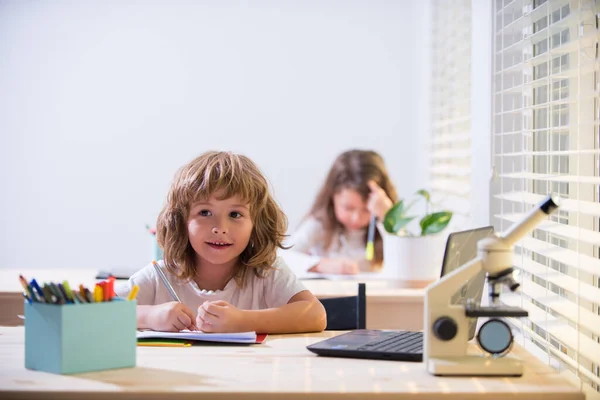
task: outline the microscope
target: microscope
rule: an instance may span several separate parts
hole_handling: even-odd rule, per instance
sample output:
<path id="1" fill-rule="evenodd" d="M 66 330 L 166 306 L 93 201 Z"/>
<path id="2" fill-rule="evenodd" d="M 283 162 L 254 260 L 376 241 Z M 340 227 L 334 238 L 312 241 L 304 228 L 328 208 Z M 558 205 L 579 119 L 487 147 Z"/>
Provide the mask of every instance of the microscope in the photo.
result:
<path id="1" fill-rule="evenodd" d="M 513 339 L 511 330 L 501 317 L 523 317 L 528 315 L 527 311 L 517 307 L 504 306 L 498 302 L 503 284 L 514 292 L 520 285 L 513 277 L 513 245 L 532 231 L 543 220 L 558 207 L 558 199 L 549 195 L 519 221 L 513 224 L 506 232 L 478 241 L 478 256 L 426 288 L 424 308 L 424 347 L 423 360 L 429 373 L 444 376 L 521 376 L 523 372 L 522 361 L 508 354 L 512 345 Z M 450 299 L 468 280 L 476 276 L 481 270 L 485 271 L 489 288 L 490 306 L 484 307 L 470 303 L 457 305 L 450 304 Z M 468 318 L 491 317 L 480 327 L 477 337 L 479 345 L 487 354 L 481 355 L 467 354 L 469 327 Z"/>

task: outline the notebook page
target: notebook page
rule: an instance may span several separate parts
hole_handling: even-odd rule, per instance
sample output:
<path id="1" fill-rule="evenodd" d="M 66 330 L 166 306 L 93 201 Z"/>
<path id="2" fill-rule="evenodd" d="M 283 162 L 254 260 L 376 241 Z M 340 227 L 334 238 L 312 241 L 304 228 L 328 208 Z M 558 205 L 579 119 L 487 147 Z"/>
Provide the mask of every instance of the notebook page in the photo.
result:
<path id="1" fill-rule="evenodd" d="M 137 339 L 161 338 L 168 339 L 194 340 L 205 341 L 235 343 L 255 343 L 257 339 L 256 332 L 222 333 L 207 333 L 199 331 L 194 331 L 184 330 L 177 332 L 166 332 L 146 330 L 137 332 Z"/>

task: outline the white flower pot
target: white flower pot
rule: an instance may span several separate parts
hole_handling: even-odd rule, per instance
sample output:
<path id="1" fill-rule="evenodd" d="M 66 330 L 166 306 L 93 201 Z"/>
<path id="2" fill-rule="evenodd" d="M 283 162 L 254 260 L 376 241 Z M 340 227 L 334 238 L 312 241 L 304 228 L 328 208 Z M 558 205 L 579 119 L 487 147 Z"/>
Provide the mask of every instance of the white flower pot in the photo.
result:
<path id="1" fill-rule="evenodd" d="M 443 258 L 447 236 L 447 234 L 442 233 L 434 235 L 410 237 L 403 237 L 390 234 L 383 235 L 383 250 L 384 256 L 382 274 L 385 278 L 409 281 L 422 281 L 429 282 L 434 281 L 440 277 Z"/>

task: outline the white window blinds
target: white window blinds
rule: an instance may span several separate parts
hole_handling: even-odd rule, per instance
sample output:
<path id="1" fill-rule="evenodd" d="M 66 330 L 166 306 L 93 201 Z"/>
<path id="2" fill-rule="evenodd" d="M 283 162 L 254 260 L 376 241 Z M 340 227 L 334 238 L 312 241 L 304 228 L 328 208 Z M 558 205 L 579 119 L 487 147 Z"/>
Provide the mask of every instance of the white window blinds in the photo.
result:
<path id="1" fill-rule="evenodd" d="M 597 396 L 600 389 L 600 310 L 600 95 L 600 64 L 598 55 L 600 2 L 596 0 L 495 0 L 493 30 L 493 120 L 492 155 L 496 176 L 492 183 L 491 219 L 498 231 L 503 231 L 517 220 L 548 193 L 558 193 L 562 199 L 562 207 L 515 248 L 514 264 L 520 273 L 521 293 L 505 293 L 500 299 L 506 303 L 526 308 L 530 317 L 512 321 L 521 338 L 523 346 L 581 385 L 584 390 Z"/>
<path id="2" fill-rule="evenodd" d="M 471 142 L 470 138 L 471 118 L 471 0 L 437 0 L 432 3 L 432 100 L 432 145 L 430 174 L 431 178 L 432 200 L 437 207 L 453 211 L 454 215 L 450 225 L 451 230 L 465 229 L 470 226 L 471 162 Z"/>

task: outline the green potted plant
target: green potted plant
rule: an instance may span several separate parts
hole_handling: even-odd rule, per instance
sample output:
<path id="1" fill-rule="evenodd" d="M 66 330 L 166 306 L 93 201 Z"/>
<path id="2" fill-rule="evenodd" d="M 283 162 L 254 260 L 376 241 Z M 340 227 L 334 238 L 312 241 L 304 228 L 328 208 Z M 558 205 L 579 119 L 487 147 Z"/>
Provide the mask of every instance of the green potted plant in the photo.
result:
<path id="1" fill-rule="evenodd" d="M 443 232 L 452 219 L 453 213 L 447 210 L 441 210 L 433 211 L 430 193 L 425 190 L 420 190 L 415 193 L 417 197 L 407 204 L 403 198 L 395 204 L 386 214 L 383 221 L 383 225 L 387 234 L 383 236 L 384 244 L 384 273 L 392 278 L 410 281 L 421 281 L 425 284 L 439 278 L 444 249 L 447 236 Z M 415 204 L 423 198 L 425 202 L 425 211 L 419 221 L 418 228 L 411 228 L 414 224 L 410 225 L 419 215 L 409 212 Z"/>

